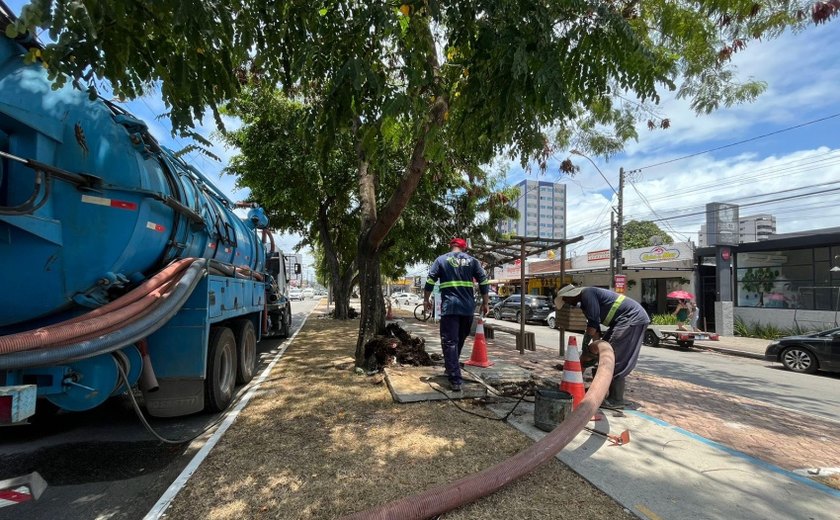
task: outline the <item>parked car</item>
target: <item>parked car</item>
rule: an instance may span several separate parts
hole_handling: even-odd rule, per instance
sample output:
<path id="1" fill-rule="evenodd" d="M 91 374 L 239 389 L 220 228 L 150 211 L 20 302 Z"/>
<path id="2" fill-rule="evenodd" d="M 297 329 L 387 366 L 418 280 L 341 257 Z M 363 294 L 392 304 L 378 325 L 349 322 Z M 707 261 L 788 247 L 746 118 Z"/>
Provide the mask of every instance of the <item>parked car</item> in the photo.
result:
<path id="1" fill-rule="evenodd" d="M 770 344 L 765 351 L 765 359 L 769 361 L 780 362 L 790 371 L 813 374 L 819 369 L 826 371 L 840 372 L 840 327 L 823 331 L 781 338 Z"/>
<path id="2" fill-rule="evenodd" d="M 496 305 L 502 301 L 502 298 L 495 293 L 491 293 L 489 296 L 489 303 L 490 315 L 493 315 L 493 310 Z M 475 296 L 475 313 L 478 314 L 480 313 L 480 306 L 483 300 L 481 294 L 477 292 Z"/>
<path id="3" fill-rule="evenodd" d="M 303 301 L 304 299 L 303 293 L 304 292 L 299 289 L 292 289 L 289 293 L 289 299 L 292 301 Z"/>
<path id="4" fill-rule="evenodd" d="M 545 321 L 554 308 L 553 304 L 549 297 L 545 296 L 525 295 L 525 321 Z M 497 319 L 513 319 L 518 322 L 521 320 L 521 296 L 517 294 L 507 298 L 493 307 L 492 312 L 493 317 Z"/>
<path id="5" fill-rule="evenodd" d="M 399 292 L 391 295 L 391 300 L 397 304 L 410 305 L 416 305 L 422 302 L 422 298 L 415 294 L 406 292 Z"/>
<path id="6" fill-rule="evenodd" d="M 307 289 L 303 289 L 302 293 L 303 295 L 303 299 L 310 299 L 315 297 L 315 293 L 314 289 L 310 288 L 305 288 Z"/>
<path id="7" fill-rule="evenodd" d="M 552 311 L 548 316 L 546 320 L 549 327 L 549 328 L 554 329 L 556 325 L 556 311 Z"/>

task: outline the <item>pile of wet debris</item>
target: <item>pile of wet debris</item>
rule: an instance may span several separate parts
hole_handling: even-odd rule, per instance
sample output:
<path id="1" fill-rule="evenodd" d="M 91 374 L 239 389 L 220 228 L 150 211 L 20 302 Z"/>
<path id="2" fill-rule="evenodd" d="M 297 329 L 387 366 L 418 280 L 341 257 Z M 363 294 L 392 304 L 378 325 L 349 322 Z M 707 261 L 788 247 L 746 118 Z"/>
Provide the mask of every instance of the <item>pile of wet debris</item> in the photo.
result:
<path id="1" fill-rule="evenodd" d="M 368 370 L 380 371 L 386 367 L 395 365 L 412 366 L 430 366 L 443 359 L 441 354 L 435 353 L 429 354 L 425 349 L 425 342 L 424 338 L 412 335 L 395 323 L 390 323 L 385 330 L 385 334 L 376 336 L 365 345 L 364 354 Z"/>

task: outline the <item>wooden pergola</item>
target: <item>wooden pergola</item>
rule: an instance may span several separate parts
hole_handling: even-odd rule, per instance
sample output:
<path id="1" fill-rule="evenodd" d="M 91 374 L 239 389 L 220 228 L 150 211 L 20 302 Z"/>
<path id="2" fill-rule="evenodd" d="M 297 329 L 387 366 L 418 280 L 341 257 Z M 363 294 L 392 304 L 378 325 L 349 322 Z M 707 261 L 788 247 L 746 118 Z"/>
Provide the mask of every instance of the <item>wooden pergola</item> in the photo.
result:
<path id="1" fill-rule="evenodd" d="M 525 330 L 525 262 L 526 258 L 551 250 L 560 249 L 561 280 L 565 278 L 566 246 L 582 241 L 584 237 L 580 236 L 570 239 L 564 239 L 560 240 L 536 237 L 523 237 L 515 236 L 510 238 L 491 241 L 473 243 L 470 249 L 470 254 L 490 268 L 520 260 L 520 276 L 521 288 L 520 309 L 520 335 L 524 338 Z M 565 331 L 561 330 L 560 347 L 560 356 L 564 355 Z"/>

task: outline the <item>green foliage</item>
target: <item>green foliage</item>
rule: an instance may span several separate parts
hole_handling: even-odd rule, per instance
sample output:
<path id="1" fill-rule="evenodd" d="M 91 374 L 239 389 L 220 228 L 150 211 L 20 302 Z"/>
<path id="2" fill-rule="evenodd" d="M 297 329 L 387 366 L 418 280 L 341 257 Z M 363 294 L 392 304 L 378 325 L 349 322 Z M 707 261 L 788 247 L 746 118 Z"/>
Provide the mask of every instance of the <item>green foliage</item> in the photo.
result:
<path id="1" fill-rule="evenodd" d="M 654 314 L 651 318 L 651 324 L 660 326 L 667 325 L 677 325 L 678 322 L 676 316 L 669 314 Z"/>
<path id="2" fill-rule="evenodd" d="M 662 239 L 662 243 L 669 244 L 673 243 L 673 239 L 655 223 L 651 221 L 643 221 L 631 220 L 624 225 L 623 232 L 624 239 L 623 250 L 647 247 L 651 245 L 650 240 L 652 236 L 658 236 Z"/>
<path id="3" fill-rule="evenodd" d="M 750 268 L 746 270 L 741 281 L 743 285 L 743 289 L 748 292 L 756 292 L 762 294 L 773 290 L 775 281 L 780 274 L 780 271 L 768 267 L 763 268 Z"/>
<path id="4" fill-rule="evenodd" d="M 796 324 L 792 327 L 788 328 L 784 327 L 778 327 L 772 323 L 764 324 L 758 322 L 750 323 L 745 322 L 742 318 L 736 317 L 734 321 L 734 334 L 737 336 L 773 340 L 783 337 L 807 334 L 820 330 L 832 327 L 833 325 L 827 324 L 821 327 L 813 328 L 806 328 Z"/>
<path id="5" fill-rule="evenodd" d="M 33 0 L 6 30 L 10 37 L 40 28 L 48 30 L 52 41 L 41 57 L 59 83 L 67 76 L 91 85 L 107 77 L 118 97 L 137 97 L 158 81 L 177 130 L 187 127 L 209 107 L 216 114 L 225 101 L 235 98 L 249 76 L 303 95 L 315 89 L 324 94 L 317 135 L 326 145 L 339 127 L 348 127 L 356 116 L 360 117 L 367 143 L 396 122 L 419 134 L 438 104 L 454 132 L 448 136 L 457 148 L 468 147 L 487 159 L 498 153 L 537 158 L 546 148 L 548 135 L 561 137 L 556 143 L 606 155 L 617 152 L 626 140 L 636 138 L 636 121 L 651 120 L 651 107 L 663 89 L 677 89 L 700 113 L 752 99 L 765 87 L 757 81 L 740 82 L 729 61 L 754 40 L 776 37 L 787 29 L 828 21 L 837 14 L 837 4 L 828 1 L 813 8 L 805 0 L 714 0 L 697 4 L 662 0 L 639 2 L 540 2 L 533 0 L 461 0 L 447 3 L 419 0 L 400 10 L 393 3 L 337 0 L 322 4 L 260 0 L 161 0 L 155 3 L 119 0 Z M 439 136 L 430 143 L 428 157 L 435 157 Z"/>

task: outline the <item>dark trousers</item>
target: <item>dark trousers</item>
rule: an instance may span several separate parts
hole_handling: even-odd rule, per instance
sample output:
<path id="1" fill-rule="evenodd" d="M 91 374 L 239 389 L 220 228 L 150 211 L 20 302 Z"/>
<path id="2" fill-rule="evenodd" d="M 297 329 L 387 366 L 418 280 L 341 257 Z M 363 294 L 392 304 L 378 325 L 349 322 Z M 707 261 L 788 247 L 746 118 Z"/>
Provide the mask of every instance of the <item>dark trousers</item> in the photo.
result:
<path id="1" fill-rule="evenodd" d="M 440 334 L 445 367 L 450 383 L 455 384 L 462 384 L 462 379 L 459 361 L 460 356 L 466 339 L 469 335 L 473 317 L 472 315 L 467 316 L 455 315 L 443 315 L 440 321 Z"/>

